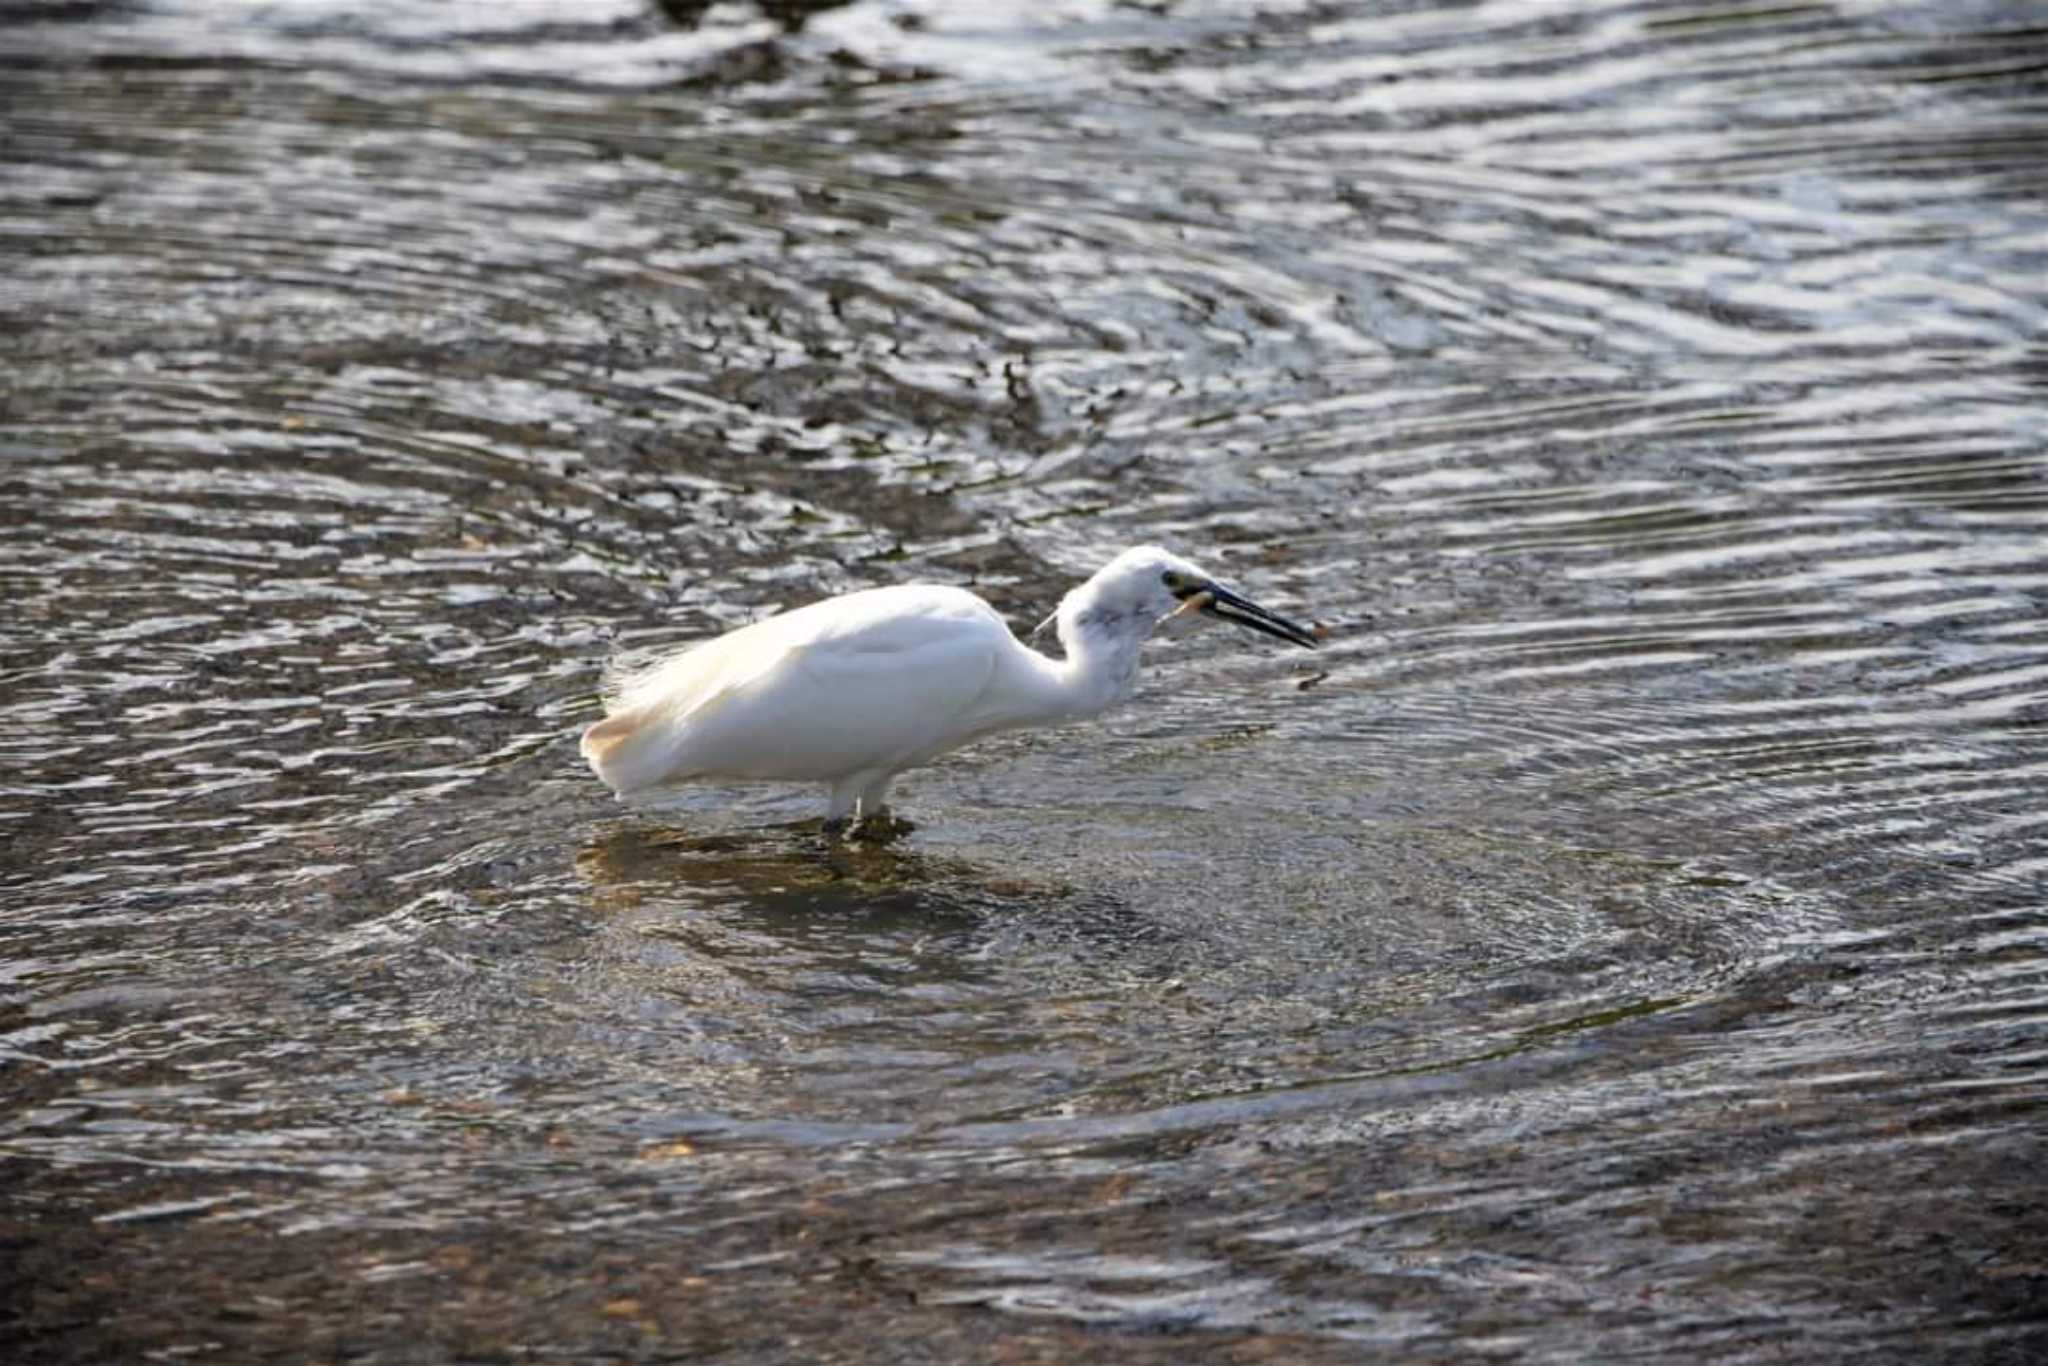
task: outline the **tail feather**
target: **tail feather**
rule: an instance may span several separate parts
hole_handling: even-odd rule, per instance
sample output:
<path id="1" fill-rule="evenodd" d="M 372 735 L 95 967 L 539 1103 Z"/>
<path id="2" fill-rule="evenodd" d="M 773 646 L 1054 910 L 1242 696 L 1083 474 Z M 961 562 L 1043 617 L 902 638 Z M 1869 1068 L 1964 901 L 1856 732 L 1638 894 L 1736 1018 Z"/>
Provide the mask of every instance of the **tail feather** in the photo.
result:
<path id="1" fill-rule="evenodd" d="M 666 755 L 661 752 L 659 727 L 646 724 L 651 718 L 644 709 L 618 711 L 584 730 L 579 749 L 599 778 L 621 796 L 660 783 L 665 777 Z"/>
<path id="2" fill-rule="evenodd" d="M 703 759 L 697 726 L 785 659 L 791 650 L 772 630 L 777 617 L 668 656 L 622 655 L 608 663 L 601 690 L 609 715 L 585 729 L 579 747 L 598 777 L 621 796 L 676 782 L 703 770 L 690 767 L 688 756 Z"/>

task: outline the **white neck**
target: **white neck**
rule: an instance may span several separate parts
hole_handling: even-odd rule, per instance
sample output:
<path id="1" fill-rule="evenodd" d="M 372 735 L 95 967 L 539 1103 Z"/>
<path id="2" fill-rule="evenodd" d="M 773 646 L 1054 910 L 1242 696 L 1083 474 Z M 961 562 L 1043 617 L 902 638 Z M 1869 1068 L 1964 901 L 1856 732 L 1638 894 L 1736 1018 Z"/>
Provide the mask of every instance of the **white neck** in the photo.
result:
<path id="1" fill-rule="evenodd" d="M 1057 629 L 1066 655 L 1061 664 L 1062 683 L 1069 696 L 1069 715 L 1092 716 L 1130 697 L 1135 692 L 1142 647 L 1153 626 L 1148 616 L 1113 617 L 1090 605 L 1071 614 L 1063 607 Z"/>
<path id="2" fill-rule="evenodd" d="M 1021 650 L 1029 676 L 1022 689 L 1029 716 L 1021 716 L 1012 724 L 1041 724 L 1092 717 L 1134 694 L 1142 647 L 1154 624 L 1146 614 L 1119 615 L 1106 612 L 1077 592 L 1064 599 L 1057 615 L 1057 631 L 1065 656 L 1057 661 L 1031 650 Z"/>

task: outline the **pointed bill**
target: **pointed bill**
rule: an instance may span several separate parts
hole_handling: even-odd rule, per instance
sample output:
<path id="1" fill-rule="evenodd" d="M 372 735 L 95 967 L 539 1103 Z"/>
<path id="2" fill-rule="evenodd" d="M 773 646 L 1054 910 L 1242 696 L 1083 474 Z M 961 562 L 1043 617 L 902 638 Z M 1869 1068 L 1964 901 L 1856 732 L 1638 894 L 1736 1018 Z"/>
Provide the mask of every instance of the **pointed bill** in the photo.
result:
<path id="1" fill-rule="evenodd" d="M 1210 582 L 1200 592 L 1187 600 L 1190 607 L 1201 597 L 1211 598 L 1209 605 L 1195 610 L 1205 610 L 1211 615 L 1306 648 L 1317 648 L 1318 638 L 1314 631 L 1266 609 L 1235 593 Z"/>

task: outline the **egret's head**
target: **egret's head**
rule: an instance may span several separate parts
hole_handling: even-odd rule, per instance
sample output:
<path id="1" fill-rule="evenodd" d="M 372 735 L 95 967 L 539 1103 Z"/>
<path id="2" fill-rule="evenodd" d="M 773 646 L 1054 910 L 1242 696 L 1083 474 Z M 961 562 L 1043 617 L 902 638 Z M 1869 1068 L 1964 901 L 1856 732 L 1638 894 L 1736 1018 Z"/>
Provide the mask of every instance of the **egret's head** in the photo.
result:
<path id="1" fill-rule="evenodd" d="M 1209 618 L 1229 621 L 1311 649 L 1318 643 L 1313 631 L 1256 605 L 1220 584 L 1193 564 L 1156 546 L 1138 546 L 1125 551 L 1066 597 L 1053 619 L 1061 622 L 1063 639 L 1068 628 L 1095 624 L 1116 632 L 1141 636 L 1158 627 L 1177 632 Z"/>

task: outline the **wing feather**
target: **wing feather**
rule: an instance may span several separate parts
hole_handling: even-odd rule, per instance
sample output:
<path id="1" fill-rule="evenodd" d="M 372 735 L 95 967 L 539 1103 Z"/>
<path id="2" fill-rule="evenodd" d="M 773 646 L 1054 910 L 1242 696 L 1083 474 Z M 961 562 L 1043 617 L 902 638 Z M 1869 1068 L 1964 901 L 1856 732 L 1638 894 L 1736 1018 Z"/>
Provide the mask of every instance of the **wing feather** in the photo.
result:
<path id="1" fill-rule="evenodd" d="M 610 714 L 583 734 L 582 752 L 606 782 L 621 793 L 704 775 L 828 781 L 868 769 L 896 770 L 966 741 L 959 727 L 989 684 L 1009 630 L 984 602 L 958 589 L 912 586 L 846 595 L 742 628 L 623 677 Z"/>

